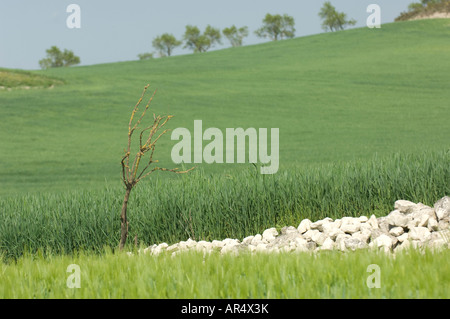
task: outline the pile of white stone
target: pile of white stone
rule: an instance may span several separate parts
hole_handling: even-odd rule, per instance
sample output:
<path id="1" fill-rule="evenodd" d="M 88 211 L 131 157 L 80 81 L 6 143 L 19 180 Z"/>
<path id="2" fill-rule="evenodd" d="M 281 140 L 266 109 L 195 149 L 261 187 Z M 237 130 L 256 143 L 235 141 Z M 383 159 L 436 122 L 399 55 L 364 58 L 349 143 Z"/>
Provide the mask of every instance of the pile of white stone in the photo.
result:
<path id="1" fill-rule="evenodd" d="M 450 197 L 446 196 L 437 202 L 433 208 L 423 204 L 402 200 L 395 202 L 395 210 L 385 217 L 376 218 L 373 214 L 370 218 L 365 216 L 357 217 L 345 217 L 335 220 L 328 218 L 314 222 L 304 219 L 297 228 L 292 226 L 281 229 L 281 234 L 274 228 L 267 229 L 261 234 L 247 237 L 240 241 L 236 239 L 227 239 L 220 241 L 196 241 L 189 239 L 170 246 L 164 243 L 146 248 L 143 253 L 155 255 L 165 252 L 175 255 L 181 252 L 191 250 L 209 253 L 215 251 L 237 254 L 241 252 L 311 252 L 325 250 L 353 251 L 359 249 L 371 248 L 388 252 L 396 252 L 409 247 L 418 248 L 424 247 L 435 248 L 448 248 L 450 239 Z"/>

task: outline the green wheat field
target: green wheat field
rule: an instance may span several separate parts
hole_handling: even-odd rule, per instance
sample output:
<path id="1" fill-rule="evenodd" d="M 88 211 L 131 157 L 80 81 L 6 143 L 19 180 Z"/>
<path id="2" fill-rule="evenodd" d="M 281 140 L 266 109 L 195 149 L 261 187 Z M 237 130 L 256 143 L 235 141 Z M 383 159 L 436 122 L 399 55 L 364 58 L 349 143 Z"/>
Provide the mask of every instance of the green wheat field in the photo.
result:
<path id="1" fill-rule="evenodd" d="M 230 238 L 242 239 L 271 227 L 297 226 L 303 218 L 316 220 L 326 217 L 388 215 L 397 199 L 403 199 L 431 205 L 450 192 L 450 24 L 445 18 L 387 24 L 376 30 L 364 28 L 202 53 L 149 60 L 25 72 L 0 68 L 0 85 L 12 89 L 0 91 L 0 298 L 448 298 L 450 253 L 404 252 L 394 258 L 374 252 L 260 255 L 229 256 L 193 254 L 151 256 L 138 254 L 132 240 L 136 235 L 141 248 L 164 242 L 170 244 L 190 238 L 209 241 Z M 124 192 L 121 182 L 120 160 L 126 147 L 129 115 L 148 82 L 157 92 L 151 106 L 151 113 L 176 116 L 168 123 L 170 129 L 184 127 L 193 132 L 194 120 L 203 120 L 203 128 L 280 128 L 280 169 L 276 175 L 260 175 L 258 164 L 199 164 L 190 174 L 179 175 L 159 171 L 142 182 L 132 191 L 129 206 L 130 235 L 127 250 L 135 253 L 132 257 L 117 251 L 120 234 L 120 213 Z M 158 142 L 155 157 L 163 167 L 174 168 L 170 154 L 175 143 L 168 134 Z M 366 284 L 367 268 L 372 263 L 381 267 L 382 285 L 381 289 L 369 289 Z M 67 289 L 67 268 L 72 263 L 81 267 L 81 289 Z"/>

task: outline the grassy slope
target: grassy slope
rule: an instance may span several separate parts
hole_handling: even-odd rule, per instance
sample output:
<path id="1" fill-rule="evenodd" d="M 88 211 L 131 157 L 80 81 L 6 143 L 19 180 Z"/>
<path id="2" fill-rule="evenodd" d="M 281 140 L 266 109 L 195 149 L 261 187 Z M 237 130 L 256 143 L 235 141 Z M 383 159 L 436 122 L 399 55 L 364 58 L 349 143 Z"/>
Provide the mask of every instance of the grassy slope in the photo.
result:
<path id="1" fill-rule="evenodd" d="M 354 158 L 369 159 L 375 154 L 388 155 L 395 151 L 448 150 L 450 131 L 448 123 L 450 92 L 449 28 L 444 20 L 390 23 L 377 31 L 364 28 L 213 52 L 160 59 L 41 71 L 37 73 L 64 79 L 67 84 L 50 90 L 0 92 L 0 194 L 19 193 L 41 189 L 56 190 L 103 185 L 105 178 L 118 184 L 120 173 L 119 160 L 126 142 L 127 122 L 131 108 L 148 82 L 158 89 L 154 111 L 176 115 L 170 126 L 192 128 L 194 119 L 202 119 L 205 127 L 280 127 L 280 159 L 282 167 L 322 162 L 347 161 Z M 160 146 L 159 160 L 169 162 L 170 147 L 175 144 L 167 138 Z M 206 169 L 216 171 L 237 166 L 213 165 Z"/>

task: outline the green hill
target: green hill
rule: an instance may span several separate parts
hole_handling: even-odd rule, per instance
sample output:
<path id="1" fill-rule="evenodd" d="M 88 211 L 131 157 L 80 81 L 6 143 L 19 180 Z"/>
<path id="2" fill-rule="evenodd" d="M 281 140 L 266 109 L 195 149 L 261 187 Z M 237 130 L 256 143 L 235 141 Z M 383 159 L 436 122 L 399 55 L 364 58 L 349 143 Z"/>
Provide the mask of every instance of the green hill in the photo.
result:
<path id="1" fill-rule="evenodd" d="M 176 115 L 170 123 L 170 128 L 185 127 L 192 131 L 194 120 L 203 120 L 203 127 L 234 128 L 280 128 L 280 170 L 298 166 L 372 158 L 376 154 L 385 158 L 396 152 L 407 153 L 449 149 L 450 84 L 450 28 L 447 20 L 426 20 L 383 25 L 381 29 L 364 28 L 204 53 L 149 60 L 37 71 L 31 73 L 64 80 L 65 84 L 50 90 L 0 90 L 0 195 L 35 191 L 98 187 L 107 182 L 120 185 L 120 159 L 125 146 L 129 115 L 147 82 L 159 90 L 153 104 L 153 112 Z M 168 135 L 159 145 L 156 156 L 163 165 L 171 166 L 170 151 L 175 142 Z M 208 171 L 216 172 L 245 167 L 249 165 L 216 165 L 201 165 Z"/>

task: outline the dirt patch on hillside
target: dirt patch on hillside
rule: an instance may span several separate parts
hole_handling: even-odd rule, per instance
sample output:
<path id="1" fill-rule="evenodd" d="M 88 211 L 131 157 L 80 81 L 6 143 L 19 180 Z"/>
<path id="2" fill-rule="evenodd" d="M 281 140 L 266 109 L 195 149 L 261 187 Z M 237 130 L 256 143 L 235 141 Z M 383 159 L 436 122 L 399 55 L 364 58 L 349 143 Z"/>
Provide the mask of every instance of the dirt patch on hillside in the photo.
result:
<path id="1" fill-rule="evenodd" d="M 23 90 L 47 88 L 51 89 L 58 85 L 65 84 L 62 80 L 57 79 L 34 73 L 20 70 L 0 69 L 0 91 L 10 91 L 14 89 L 23 89 Z"/>
<path id="2" fill-rule="evenodd" d="M 431 19 L 450 18 L 450 12 L 434 12 L 436 13 L 428 14 L 421 14 L 417 16 L 410 19 L 411 20 Z"/>

